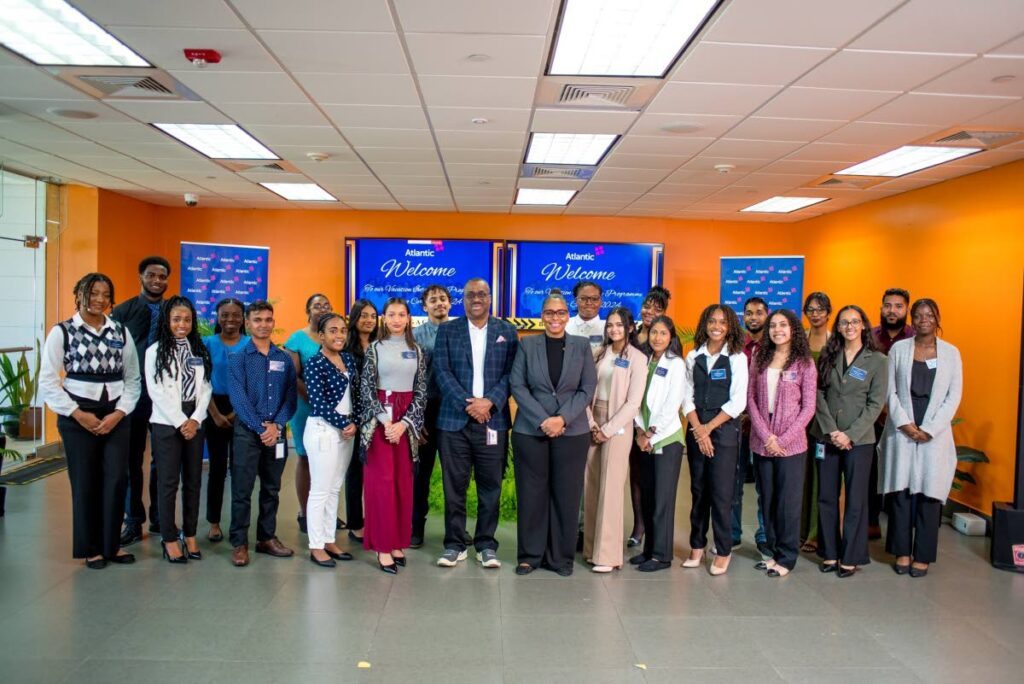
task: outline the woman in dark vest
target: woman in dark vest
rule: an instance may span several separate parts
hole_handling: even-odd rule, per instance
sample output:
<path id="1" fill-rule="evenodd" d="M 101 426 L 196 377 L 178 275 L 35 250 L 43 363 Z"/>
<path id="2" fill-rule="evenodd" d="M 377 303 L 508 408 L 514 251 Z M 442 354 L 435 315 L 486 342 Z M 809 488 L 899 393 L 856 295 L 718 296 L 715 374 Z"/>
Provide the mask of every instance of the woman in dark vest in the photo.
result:
<path id="1" fill-rule="evenodd" d="M 731 557 L 731 519 L 740 442 L 740 424 L 738 418 L 746 408 L 748 373 L 747 359 L 743 351 L 744 334 L 734 310 L 723 304 L 711 304 L 702 311 L 696 331 L 693 350 L 686 357 L 686 383 L 683 402 L 683 412 L 689 426 L 686 437 L 686 448 L 691 477 L 691 554 L 682 567 L 699 567 L 704 557 L 709 523 L 713 530 L 716 558 L 708 572 L 716 576 L 726 573 Z"/>
<path id="2" fill-rule="evenodd" d="M 100 273 L 89 273 L 79 280 L 73 291 L 77 312 L 73 317 L 53 326 L 43 346 L 38 388 L 44 401 L 58 416 L 58 430 L 64 445 L 72 494 L 73 528 L 73 557 L 85 559 L 88 568 L 101 569 L 111 562 L 123 564 L 134 562 L 135 556 L 120 549 L 120 530 L 127 484 L 129 425 L 124 419 L 133 409 L 140 395 L 140 374 L 136 349 L 130 334 L 124 327 L 107 316 L 106 311 L 113 304 L 114 286 L 109 277 Z"/>

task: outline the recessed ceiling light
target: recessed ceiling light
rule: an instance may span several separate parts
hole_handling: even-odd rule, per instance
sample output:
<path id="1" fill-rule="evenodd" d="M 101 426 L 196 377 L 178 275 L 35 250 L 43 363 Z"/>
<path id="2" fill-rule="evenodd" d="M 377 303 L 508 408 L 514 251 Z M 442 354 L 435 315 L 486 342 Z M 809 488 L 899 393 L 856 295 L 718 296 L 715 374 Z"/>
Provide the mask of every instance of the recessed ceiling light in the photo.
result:
<path id="1" fill-rule="evenodd" d="M 98 117 L 97 113 L 89 111 L 71 109 L 67 109 L 56 107 L 52 107 L 45 110 L 49 113 L 64 118 L 79 120 L 90 120 Z"/>
<path id="2" fill-rule="evenodd" d="M 597 165 L 619 136 L 611 134 L 535 133 L 532 132 L 525 163 L 536 164 L 591 165 Z"/>
<path id="3" fill-rule="evenodd" d="M 473 53 L 466 56 L 465 59 L 466 61 L 475 62 L 485 62 L 491 59 L 490 55 L 485 54 L 481 53 Z"/>
<path id="4" fill-rule="evenodd" d="M 908 146 L 904 146 L 845 169 L 835 172 L 836 175 L 899 177 L 938 165 L 982 151 L 982 148 L 972 147 Z"/>
<path id="5" fill-rule="evenodd" d="M 664 77 L 718 4 L 718 0 L 666 0 L 643 2 L 635 0 L 564 0 L 554 49 L 547 73 L 553 75 Z"/>
<path id="6" fill-rule="evenodd" d="M 316 183 L 274 183 L 262 182 L 260 185 L 288 200 L 297 201 L 324 201 L 335 202 L 339 201 Z"/>
<path id="7" fill-rule="evenodd" d="M 38 65 L 47 66 L 60 66 L 64 65 L 83 66 L 146 67 L 153 66 L 64 0 L 4 0 L 0 5 L 3 17 L 0 21 L 0 44 Z"/>
<path id="8" fill-rule="evenodd" d="M 1013 82 L 1016 78 L 1016 76 L 1012 74 L 1004 74 L 992 78 L 991 82 L 999 84 Z"/>
<path id="9" fill-rule="evenodd" d="M 830 198 L 814 197 L 795 197 L 777 196 L 740 210 L 744 212 L 771 213 L 790 213 L 828 200 Z"/>
<path id="10" fill-rule="evenodd" d="M 478 125 L 483 125 L 489 123 L 489 119 L 482 117 L 476 117 L 471 119 L 471 123 Z"/>
<path id="11" fill-rule="evenodd" d="M 520 188 L 517 192 L 515 204 L 524 205 L 564 206 L 568 204 L 576 193 L 576 190 L 556 189 Z"/>
<path id="12" fill-rule="evenodd" d="M 182 124 L 154 123 L 152 125 L 208 157 L 214 159 L 266 159 L 275 160 L 280 158 L 236 124 Z"/>
<path id="13" fill-rule="evenodd" d="M 685 134 L 697 132 L 703 129 L 702 125 L 694 123 L 680 122 L 665 125 L 661 127 L 661 131 L 676 134 Z"/>

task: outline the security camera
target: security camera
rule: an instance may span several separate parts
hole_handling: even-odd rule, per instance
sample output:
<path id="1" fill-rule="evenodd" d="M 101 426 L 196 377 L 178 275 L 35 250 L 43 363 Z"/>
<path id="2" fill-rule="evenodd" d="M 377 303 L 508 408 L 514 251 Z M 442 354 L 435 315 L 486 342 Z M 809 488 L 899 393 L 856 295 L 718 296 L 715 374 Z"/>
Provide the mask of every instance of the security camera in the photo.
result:
<path id="1" fill-rule="evenodd" d="M 199 196 L 194 193 L 184 193 L 184 199 L 185 205 L 190 208 L 193 208 L 197 206 L 199 202 Z"/>

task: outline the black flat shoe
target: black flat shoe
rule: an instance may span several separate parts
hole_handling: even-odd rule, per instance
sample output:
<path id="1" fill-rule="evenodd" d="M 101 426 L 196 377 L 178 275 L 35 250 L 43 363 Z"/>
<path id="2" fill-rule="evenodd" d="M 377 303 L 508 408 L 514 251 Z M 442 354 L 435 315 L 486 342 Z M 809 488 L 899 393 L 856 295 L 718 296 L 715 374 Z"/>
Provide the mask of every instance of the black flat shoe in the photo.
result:
<path id="1" fill-rule="evenodd" d="M 630 558 L 628 562 L 632 565 L 639 565 L 643 563 L 649 559 L 641 553 Z"/>
<path id="2" fill-rule="evenodd" d="M 99 559 L 87 560 L 86 563 L 86 567 L 90 569 L 102 569 L 108 566 L 108 561 L 104 558 L 97 558 Z"/>
<path id="3" fill-rule="evenodd" d="M 348 538 L 353 541 L 357 543 L 362 544 L 363 540 L 363 536 L 357 536 L 353 531 L 349 530 L 348 533 Z"/>
<path id="4" fill-rule="evenodd" d="M 638 565 L 637 569 L 641 572 L 653 572 L 671 568 L 671 561 L 663 561 L 652 558 Z"/>
<path id="5" fill-rule="evenodd" d="M 832 573 L 837 571 L 838 567 L 838 563 L 821 563 L 819 566 L 819 571 L 822 573 Z"/>
<path id="6" fill-rule="evenodd" d="M 399 556 L 393 556 L 394 563 L 401 567 L 406 567 L 407 563 L 407 560 L 405 556 L 397 557 Z"/>
<path id="7" fill-rule="evenodd" d="M 167 542 L 161 541 L 162 553 L 164 559 L 173 564 L 184 564 L 188 562 L 188 558 L 183 549 L 182 555 L 175 557 L 171 557 L 167 551 Z"/>
<path id="8" fill-rule="evenodd" d="M 329 550 L 324 549 L 328 556 L 337 561 L 349 561 L 353 560 L 352 554 L 348 552 L 335 553 Z"/>
<path id="9" fill-rule="evenodd" d="M 307 520 L 306 516 L 298 515 L 297 517 L 297 521 L 299 529 L 302 534 L 308 534 L 307 529 Z"/>
<path id="10" fill-rule="evenodd" d="M 770 569 L 766 561 L 761 561 L 757 563 L 754 566 L 756 570 L 765 572 Z"/>
<path id="11" fill-rule="evenodd" d="M 555 573 L 563 577 L 568 577 L 572 575 L 574 570 L 573 565 L 569 565 L 553 569 Z"/>
<path id="12" fill-rule="evenodd" d="M 920 569 L 910 566 L 909 573 L 910 577 L 914 578 L 918 578 L 925 577 L 928 572 L 928 568 Z"/>
<path id="13" fill-rule="evenodd" d="M 536 568 L 529 564 L 524 563 L 517 565 L 515 571 L 517 575 L 527 575 L 533 572 Z"/>
<path id="14" fill-rule="evenodd" d="M 136 562 L 136 558 L 134 554 L 128 553 L 116 555 L 108 559 L 107 560 L 111 563 L 128 565 L 126 564 L 132 564 Z"/>
<path id="15" fill-rule="evenodd" d="M 336 530 L 338 530 L 347 529 L 347 525 L 346 522 L 339 518 L 336 518 Z"/>
<path id="16" fill-rule="evenodd" d="M 892 565 L 893 571 L 898 575 L 905 575 L 911 572 L 911 565 L 901 565 L 894 562 Z"/>
<path id="17" fill-rule="evenodd" d="M 855 565 L 851 567 L 840 567 L 837 573 L 837 577 L 842 578 L 847 578 L 851 577 L 856 573 L 858 569 Z"/>
<path id="18" fill-rule="evenodd" d="M 643 534 L 638 536 L 630 536 L 627 540 L 626 544 L 627 548 L 632 548 L 641 545 L 643 538 Z"/>
<path id="19" fill-rule="evenodd" d="M 333 558 L 329 558 L 325 560 L 320 560 L 315 557 L 311 552 L 310 555 L 310 560 L 315 564 L 321 567 L 330 568 L 336 567 L 336 563 Z"/>
<path id="20" fill-rule="evenodd" d="M 424 539 L 422 534 L 412 534 L 410 542 L 410 548 L 415 549 L 421 548 L 424 543 Z"/>

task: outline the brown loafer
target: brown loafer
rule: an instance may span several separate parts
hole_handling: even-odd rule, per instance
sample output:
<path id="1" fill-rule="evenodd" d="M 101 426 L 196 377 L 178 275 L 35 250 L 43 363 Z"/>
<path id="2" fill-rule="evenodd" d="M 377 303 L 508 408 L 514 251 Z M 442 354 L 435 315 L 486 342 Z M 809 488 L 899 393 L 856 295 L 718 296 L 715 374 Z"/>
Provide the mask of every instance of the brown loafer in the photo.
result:
<path id="1" fill-rule="evenodd" d="M 248 547 L 244 545 L 232 548 L 232 564 L 237 567 L 242 567 L 249 564 L 249 554 Z"/>
<path id="2" fill-rule="evenodd" d="M 294 555 L 294 551 L 284 545 L 275 537 L 269 540 L 258 542 L 256 546 L 256 552 L 270 555 L 274 557 L 290 557 Z"/>

